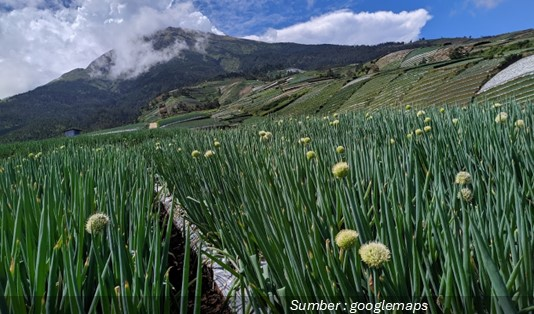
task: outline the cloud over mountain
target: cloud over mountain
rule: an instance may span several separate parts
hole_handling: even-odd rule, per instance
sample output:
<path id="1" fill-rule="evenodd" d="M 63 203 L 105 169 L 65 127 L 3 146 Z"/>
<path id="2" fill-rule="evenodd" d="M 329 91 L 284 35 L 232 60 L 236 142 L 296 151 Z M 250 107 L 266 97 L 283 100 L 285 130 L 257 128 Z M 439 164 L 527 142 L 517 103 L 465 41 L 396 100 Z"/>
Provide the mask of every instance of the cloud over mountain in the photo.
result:
<path id="1" fill-rule="evenodd" d="M 204 1 L 204 6 L 194 0 L 40 0 L 0 0 L 0 68 L 0 98 L 26 91 L 46 83 L 75 68 L 85 68 L 91 61 L 110 50 L 115 49 L 116 62 L 110 74 L 115 76 L 131 77 L 141 73 L 157 63 L 167 61 L 189 47 L 178 42 L 162 51 L 155 51 L 150 44 L 142 41 L 141 37 L 170 26 L 216 33 L 221 33 L 208 17 L 197 8 L 208 10 L 215 3 L 211 0 Z M 395 13 L 388 11 L 354 13 L 349 10 L 333 11 L 287 27 L 269 30 L 261 35 L 253 35 L 246 38 L 270 42 L 291 42 L 313 44 L 325 43 L 338 44 L 374 44 L 389 41 L 408 41 L 417 39 L 422 28 L 431 17 L 425 9 Z M 233 5 L 227 14 L 238 14 L 231 9 L 238 5 L 250 11 L 257 7 L 266 8 L 267 1 L 253 2 L 224 0 Z M 305 1 L 309 9 L 314 6 L 315 1 Z M 273 13 L 269 18 L 277 15 Z"/>
<path id="2" fill-rule="evenodd" d="M 0 4 L 0 41 L 2 45 L 0 52 L 0 98 L 24 91 L 43 84 L 74 68 L 85 67 L 93 60 L 110 49 L 118 49 L 118 54 L 125 58 L 122 65 L 128 64 L 142 67 L 128 69 L 132 75 L 160 60 L 164 61 L 184 47 L 178 43 L 173 46 L 177 51 L 156 52 L 147 45 L 139 45 L 139 37 L 169 26 L 181 27 L 209 32 L 220 33 L 207 17 L 197 10 L 190 1 L 176 3 L 162 0 L 139 0 L 124 2 L 113 0 L 85 0 L 63 1 L 28 0 L 24 1 L 2 0 Z"/>

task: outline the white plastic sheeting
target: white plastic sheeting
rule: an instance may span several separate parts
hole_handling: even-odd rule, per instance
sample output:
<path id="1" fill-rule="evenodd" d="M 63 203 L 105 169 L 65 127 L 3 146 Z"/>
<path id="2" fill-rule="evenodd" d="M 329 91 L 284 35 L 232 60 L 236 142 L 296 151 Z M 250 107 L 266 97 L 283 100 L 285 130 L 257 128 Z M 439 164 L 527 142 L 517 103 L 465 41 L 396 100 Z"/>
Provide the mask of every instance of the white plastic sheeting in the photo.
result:
<path id="1" fill-rule="evenodd" d="M 528 57 L 522 58 L 498 73 L 485 84 L 482 87 L 478 93 L 481 93 L 515 79 L 530 74 L 534 74 L 534 55 Z"/>

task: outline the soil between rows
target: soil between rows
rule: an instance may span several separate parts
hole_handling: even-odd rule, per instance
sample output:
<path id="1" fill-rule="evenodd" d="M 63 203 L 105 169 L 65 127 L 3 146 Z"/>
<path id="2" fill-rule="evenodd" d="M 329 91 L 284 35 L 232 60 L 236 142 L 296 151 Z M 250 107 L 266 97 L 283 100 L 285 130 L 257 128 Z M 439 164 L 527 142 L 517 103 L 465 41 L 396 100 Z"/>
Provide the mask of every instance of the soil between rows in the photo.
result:
<path id="1" fill-rule="evenodd" d="M 201 308 L 201 313 L 212 314 L 218 313 L 223 314 L 230 314 L 231 312 L 228 306 L 225 302 L 225 298 L 215 283 L 213 276 L 213 270 L 208 265 L 203 265 L 202 274 L 202 285 Z M 171 234 L 168 261 L 168 266 L 171 267 L 169 274 L 169 279 L 173 287 L 175 287 L 174 294 L 181 288 L 183 269 L 183 264 L 185 252 L 185 240 L 181 230 L 173 223 L 171 230 Z M 195 250 L 191 250 L 190 255 L 189 279 L 192 280 L 196 277 L 197 264 L 199 259 Z M 164 206 L 160 202 L 159 207 L 161 228 L 165 228 L 168 221 L 168 213 Z M 189 297 L 188 313 L 193 313 L 195 289 L 195 284 L 190 284 L 188 293 Z M 176 302 L 171 303 L 171 313 L 179 313 L 179 296 L 175 296 Z"/>

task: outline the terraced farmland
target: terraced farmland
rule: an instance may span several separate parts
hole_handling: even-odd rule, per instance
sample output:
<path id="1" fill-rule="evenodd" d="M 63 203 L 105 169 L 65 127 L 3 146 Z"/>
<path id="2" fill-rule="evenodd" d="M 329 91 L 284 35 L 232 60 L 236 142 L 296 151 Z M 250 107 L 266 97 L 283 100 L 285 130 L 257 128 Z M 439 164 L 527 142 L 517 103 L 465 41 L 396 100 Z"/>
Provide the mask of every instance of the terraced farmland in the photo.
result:
<path id="1" fill-rule="evenodd" d="M 342 86 L 342 82 L 336 81 L 325 81 L 317 84 L 312 85 L 312 90 L 299 98 L 283 109 L 278 112 L 277 115 L 297 115 L 302 114 L 315 113 L 319 112 L 331 97 L 336 93 L 337 93 Z"/>
<path id="2" fill-rule="evenodd" d="M 470 62 L 465 70 L 460 70 L 459 74 L 444 82 L 435 92 L 433 96 L 433 103 L 436 105 L 441 105 L 445 104 L 465 106 L 471 103 L 476 93 L 480 88 L 495 72 L 502 61 L 502 59 L 491 59 L 489 60 L 481 60 L 477 62 Z"/>
<path id="3" fill-rule="evenodd" d="M 479 102 L 491 101 L 492 102 L 502 102 L 512 100 L 520 104 L 531 104 L 534 100 L 534 74 L 530 74 L 507 82 L 498 86 L 476 95 L 475 100 Z"/>
<path id="4" fill-rule="evenodd" d="M 438 104 L 434 100 L 434 96 L 440 89 L 442 85 L 456 75 L 459 70 L 457 67 L 445 67 L 447 68 L 433 69 L 429 70 L 417 83 L 414 87 L 407 92 L 402 101 L 406 104 L 422 107 L 429 106 Z"/>
<path id="5" fill-rule="evenodd" d="M 420 64 L 423 60 L 424 59 L 430 56 L 434 53 L 437 48 L 435 47 L 426 47 L 424 48 L 420 48 L 412 50 L 411 52 L 406 55 L 400 66 L 404 68 L 416 66 Z"/>
<path id="6" fill-rule="evenodd" d="M 508 83 L 501 87 L 477 96 L 477 93 L 484 84 L 500 70 L 505 58 L 467 58 L 462 60 L 455 60 L 403 69 L 380 72 L 373 75 L 364 75 L 345 84 L 340 80 L 319 78 L 313 79 L 300 73 L 297 80 L 289 79 L 267 85 L 230 105 L 223 108 L 221 112 L 231 113 L 235 108 L 253 115 L 274 112 L 279 116 L 288 115 L 321 113 L 364 109 L 373 111 L 385 107 L 411 105 L 419 107 L 452 105 L 466 106 L 476 99 L 501 100 L 506 98 L 501 96 L 514 94 L 517 101 L 528 101 L 532 99 L 531 79 L 527 78 Z M 421 50 L 418 55 L 434 52 Z"/>
<path id="7" fill-rule="evenodd" d="M 393 74 L 380 75 L 373 78 L 367 81 L 340 107 L 340 111 L 345 111 L 361 109 L 368 109 L 369 105 L 376 96 L 382 92 L 384 87 L 391 81 L 398 77 L 400 73 L 391 73 Z"/>
<path id="8" fill-rule="evenodd" d="M 373 111 L 386 107 L 397 107 L 412 105 L 417 107 L 440 106 L 466 106 L 476 101 L 514 99 L 522 103 L 531 101 L 534 94 L 530 77 L 514 80 L 514 76 L 504 75 L 508 72 L 514 73 L 521 69 L 527 74 L 534 52 L 534 32 L 527 31 L 501 36 L 492 41 L 483 39 L 474 40 L 468 39 L 439 41 L 440 45 L 397 51 L 365 64 L 353 64 L 338 68 L 309 71 L 276 71 L 268 74 L 264 77 L 277 77 L 272 81 L 232 79 L 211 83 L 204 83 L 186 90 L 193 106 L 209 105 L 202 103 L 210 99 L 217 100 L 220 105 L 206 124 L 233 126 L 244 121 L 273 114 L 279 117 L 287 116 L 332 113 L 336 111 L 366 110 Z M 486 89 L 492 81 L 503 76 L 510 81 L 499 87 L 494 87 L 480 94 L 480 89 Z M 151 120 L 157 119 L 157 112 L 150 116 Z M 519 57 L 518 63 L 509 64 Z M 194 126 L 196 123 L 182 125 Z"/>
<path id="9" fill-rule="evenodd" d="M 424 68 L 418 68 L 406 71 L 387 84 L 377 96 L 371 102 L 368 108 L 377 109 L 381 107 L 392 107 L 401 106 L 403 103 L 403 98 L 406 93 L 416 85 L 421 78 L 425 75 L 428 70 Z"/>

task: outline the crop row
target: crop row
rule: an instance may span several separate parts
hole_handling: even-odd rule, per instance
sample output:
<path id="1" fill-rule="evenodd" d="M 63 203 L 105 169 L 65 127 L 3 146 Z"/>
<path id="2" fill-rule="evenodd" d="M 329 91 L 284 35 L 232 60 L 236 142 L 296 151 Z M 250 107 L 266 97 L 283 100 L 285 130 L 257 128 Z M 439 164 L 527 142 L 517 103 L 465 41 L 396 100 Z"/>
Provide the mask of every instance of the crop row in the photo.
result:
<path id="1" fill-rule="evenodd" d="M 181 150 L 163 145 L 156 158 L 157 170 L 168 183 L 186 211 L 189 219 L 198 226 L 205 240 L 223 252 L 256 311 L 287 311 L 291 300 L 310 302 L 325 299 L 343 302 L 397 300 L 408 302 L 427 302 L 431 312 L 475 313 L 528 311 L 534 296 L 534 265 L 532 261 L 534 242 L 533 192 L 534 160 L 532 107 L 505 106 L 492 108 L 486 105 L 461 109 L 431 110 L 427 113 L 399 110 L 379 111 L 367 116 L 362 112 L 333 117 L 271 121 L 227 132 L 208 132 L 175 141 Z M 190 156 L 193 150 L 206 151 L 205 157 L 200 153 Z M 369 253 L 370 245 L 376 247 L 375 253 Z"/>
<path id="2" fill-rule="evenodd" d="M 172 215 L 163 215 L 155 204 L 154 175 L 141 150 L 135 151 L 114 145 L 103 144 L 103 137 L 98 137 L 101 141 L 99 145 L 88 148 L 80 142 L 71 142 L 58 146 L 53 141 L 45 152 L 37 151 L 0 160 L 0 290 L 0 313 L 120 313 L 169 312 L 171 308 L 178 309 L 180 290 L 180 278 L 175 277 L 168 259 L 171 234 Z"/>

